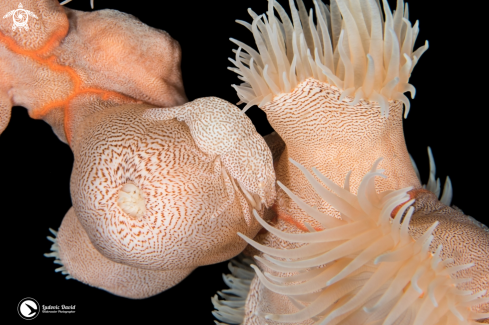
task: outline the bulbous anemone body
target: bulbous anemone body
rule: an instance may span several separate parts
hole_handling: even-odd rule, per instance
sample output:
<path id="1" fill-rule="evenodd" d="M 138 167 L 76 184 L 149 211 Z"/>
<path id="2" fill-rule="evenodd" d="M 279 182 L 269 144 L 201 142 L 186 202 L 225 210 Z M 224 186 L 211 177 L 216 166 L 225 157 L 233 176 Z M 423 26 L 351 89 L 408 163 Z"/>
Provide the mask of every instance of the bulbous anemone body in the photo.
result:
<path id="1" fill-rule="evenodd" d="M 250 208 L 242 187 L 230 176 L 219 155 L 206 154 L 196 144 L 186 123 L 177 119 L 155 120 L 143 116 L 150 106 L 144 105 L 128 105 L 108 109 L 94 114 L 90 119 L 85 119 L 76 130 L 73 146 L 75 161 L 71 182 L 71 189 L 74 209 L 91 242 L 102 255 L 115 262 L 150 270 L 166 270 L 186 268 L 215 263 L 231 258 L 243 250 L 246 244 L 236 235 L 238 231 L 245 232 L 252 236 L 257 233 L 260 227 L 250 215 Z M 125 208 L 133 201 L 137 203 L 138 211 Z M 269 166 L 262 168 L 272 170 L 271 178 L 275 179 L 269 151 Z M 267 194 L 265 201 L 274 199 L 274 192 Z M 131 198 L 133 188 L 135 197 Z"/>

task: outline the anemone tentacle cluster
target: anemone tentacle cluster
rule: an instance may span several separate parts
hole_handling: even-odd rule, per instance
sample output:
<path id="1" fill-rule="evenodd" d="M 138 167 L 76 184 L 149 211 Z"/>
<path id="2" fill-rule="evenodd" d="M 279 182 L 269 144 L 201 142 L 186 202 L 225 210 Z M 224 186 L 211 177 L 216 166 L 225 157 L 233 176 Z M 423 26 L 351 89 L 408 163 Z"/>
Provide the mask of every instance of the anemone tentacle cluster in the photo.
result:
<path id="1" fill-rule="evenodd" d="M 477 292 L 458 290 L 455 285 L 472 279 L 458 277 L 457 272 L 470 268 L 473 264 L 451 266 L 453 259 L 441 259 L 442 244 L 438 246 L 434 254 L 429 253 L 437 221 L 416 241 L 410 236 L 408 228 L 414 209 L 411 205 L 414 201 L 408 193 L 412 188 L 375 193 L 374 177 L 385 177 L 377 167 L 378 159 L 369 173 L 364 176 L 357 195 L 352 195 L 348 190 L 336 185 L 315 169 L 314 173 L 329 189 L 316 180 L 313 175 L 297 162 L 293 162 L 306 176 L 320 196 L 342 212 L 343 220 L 335 220 L 309 206 L 279 182 L 279 186 L 303 209 L 324 226 L 325 230 L 317 231 L 310 227 L 309 233 L 293 234 L 280 231 L 267 224 L 255 213 L 257 220 L 270 232 L 283 240 L 307 244 L 296 249 L 284 250 L 269 248 L 241 235 L 251 245 L 265 254 L 264 258 L 254 257 L 271 270 L 290 276 L 275 276 L 251 265 L 261 283 L 271 291 L 288 297 L 299 311 L 289 314 L 258 313 L 267 320 L 290 323 L 299 323 L 311 319 L 317 324 L 361 324 L 376 323 L 385 325 L 396 324 L 450 324 L 455 321 L 459 324 L 469 324 L 474 320 L 489 317 L 488 313 L 471 312 L 470 307 L 489 302 L 489 298 L 480 299 L 487 290 Z M 393 209 L 400 206 L 392 219 Z"/>
<path id="2" fill-rule="evenodd" d="M 427 184 L 423 184 L 423 188 L 427 189 L 428 191 L 433 192 L 440 201 L 442 203 L 450 207 L 453 195 L 453 190 L 451 181 L 449 176 L 447 176 L 443 187 L 443 191 L 441 190 L 440 179 L 437 177 L 435 181 L 436 173 L 436 167 L 435 162 L 432 151 L 430 147 L 427 148 L 428 152 L 430 170 Z M 421 183 L 421 178 L 416 164 L 410 155 L 412 164 L 418 178 Z"/>
<path id="3" fill-rule="evenodd" d="M 253 270 L 250 266 L 253 261 L 252 259 L 244 256 L 240 256 L 239 260 L 235 259 L 231 260 L 228 264 L 228 267 L 232 274 L 224 275 L 223 273 L 223 279 L 225 283 L 230 288 L 218 292 L 211 300 L 213 305 L 216 310 L 211 313 L 221 321 L 233 324 L 238 324 L 242 322 L 245 314 L 245 305 L 251 282 L 254 276 Z M 222 298 L 221 301 L 218 296 Z"/>
<path id="4" fill-rule="evenodd" d="M 241 101 L 247 104 L 243 111 L 254 105 L 261 106 L 273 100 L 275 96 L 289 92 L 308 77 L 334 85 L 343 91 L 341 99 L 349 95 L 355 98 L 349 105 L 355 105 L 362 99 L 378 102 L 384 115 L 388 115 L 388 100 L 398 100 L 404 102 L 406 118 L 410 108 L 410 103 L 403 93 L 409 91 L 413 99 L 416 90 L 408 81 L 413 70 L 421 56 L 428 48 L 428 43 L 413 52 L 413 48 L 419 32 L 418 21 L 412 26 L 408 19 L 408 6 L 401 0 L 397 1 L 397 9 L 393 15 L 387 2 L 383 0 L 385 21 L 378 0 L 358 1 L 332 0 L 329 7 L 320 1 L 314 0 L 316 23 L 313 8 L 308 15 L 302 0 L 297 0 L 299 11 L 295 6 L 294 1 L 289 1 L 292 14 L 292 22 L 279 2 L 270 0 L 267 15 L 257 15 L 250 8 L 249 12 L 253 19 L 253 24 L 237 21 L 252 32 L 258 48 L 258 52 L 242 42 L 231 39 L 238 47 L 235 60 L 229 59 L 237 68 L 229 68 L 238 74 L 243 83 L 239 86 L 233 85 Z M 275 16 L 274 9 L 277 11 L 282 21 Z"/>

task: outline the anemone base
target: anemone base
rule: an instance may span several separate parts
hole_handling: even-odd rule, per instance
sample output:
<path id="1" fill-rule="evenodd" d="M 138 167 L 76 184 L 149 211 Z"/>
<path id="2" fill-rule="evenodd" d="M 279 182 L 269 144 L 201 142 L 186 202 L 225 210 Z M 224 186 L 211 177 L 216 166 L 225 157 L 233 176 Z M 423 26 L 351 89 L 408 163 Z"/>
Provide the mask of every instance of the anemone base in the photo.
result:
<path id="1" fill-rule="evenodd" d="M 65 216 L 57 234 L 54 245 L 57 251 L 47 255 L 58 257 L 63 269 L 57 269 L 64 272 L 72 278 L 94 287 L 102 289 L 119 296 L 135 299 L 143 299 L 160 293 L 176 285 L 192 272 L 194 268 L 181 269 L 177 270 L 156 271 L 137 268 L 114 262 L 108 259 L 95 249 L 75 214 L 72 207 Z"/>

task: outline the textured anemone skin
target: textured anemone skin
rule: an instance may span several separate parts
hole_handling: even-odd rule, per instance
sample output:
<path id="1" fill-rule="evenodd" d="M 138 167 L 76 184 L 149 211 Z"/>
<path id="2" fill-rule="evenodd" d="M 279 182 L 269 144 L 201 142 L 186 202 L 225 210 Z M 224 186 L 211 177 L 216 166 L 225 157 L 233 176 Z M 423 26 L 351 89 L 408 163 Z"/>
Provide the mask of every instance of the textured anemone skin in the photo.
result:
<path id="1" fill-rule="evenodd" d="M 314 191 L 300 171 L 290 163 L 289 158 L 299 162 L 308 169 L 315 167 L 324 175 L 337 184 L 343 184 L 346 174 L 354 169 L 350 179 L 350 188 L 352 193 L 356 193 L 359 184 L 363 176 L 371 167 L 371 163 L 379 157 L 383 157 L 379 167 L 385 169 L 387 178 L 376 181 L 377 191 L 407 187 L 422 188 L 411 164 L 404 139 L 402 127 L 402 106 L 400 102 L 392 102 L 388 119 L 381 116 L 379 107 L 363 101 L 352 107 L 347 104 L 352 98 L 339 102 L 341 91 L 335 87 L 313 79 L 308 79 L 297 86 L 290 94 L 283 94 L 275 97 L 273 101 L 262 107 L 271 125 L 285 143 L 285 150 L 279 159 L 276 171 L 277 179 L 293 192 L 299 193 L 306 202 L 333 216 L 339 217 L 338 212 L 322 200 Z M 277 204 L 285 214 L 292 215 L 300 222 L 307 221 L 307 216 L 283 191 L 277 190 Z"/>
<path id="2" fill-rule="evenodd" d="M 469 290 L 475 292 L 489 289 L 489 272 L 488 268 L 489 248 L 489 231 L 476 222 L 474 222 L 461 212 L 445 205 L 440 202 L 432 192 L 422 192 L 415 196 L 416 200 L 414 204 L 415 212 L 410 224 L 410 232 L 413 238 L 417 239 L 433 222 L 437 221 L 440 223 L 433 233 L 434 239 L 431 250 L 435 252 L 437 245 L 442 244 L 444 248 L 441 253 L 441 258 L 454 258 L 454 265 L 458 265 L 474 263 L 474 267 L 461 271 L 456 275 L 460 278 L 472 278 L 472 282 L 462 283 L 457 286 L 460 290 Z M 489 304 L 486 304 L 478 306 L 474 311 L 482 313 L 489 311 Z M 489 296 L 486 292 L 485 297 Z"/>
<path id="3" fill-rule="evenodd" d="M 434 253 L 438 244 L 443 244 L 442 258 L 454 258 L 454 265 L 474 262 L 474 267 L 463 271 L 457 276 L 474 278 L 472 282 L 459 285 L 461 290 L 481 291 L 489 287 L 487 263 L 489 251 L 489 233 L 476 225 L 460 212 L 444 205 L 431 192 L 419 191 L 421 185 L 415 174 L 406 149 L 402 129 L 402 106 L 397 102 L 391 102 L 388 120 L 380 117 L 380 108 L 373 105 L 369 107 L 363 101 L 352 107 L 337 101 L 341 93 L 334 87 L 309 78 L 289 93 L 276 96 L 273 101 L 262 107 L 277 133 L 268 137 L 266 142 L 271 143 L 272 155 L 279 158 L 276 169 L 277 179 L 309 205 L 318 207 L 320 211 L 340 218 L 339 213 L 317 195 L 310 184 L 297 168 L 289 162 L 289 157 L 310 168 L 314 167 L 337 184 L 343 184 L 347 171 L 354 170 L 350 179 L 350 192 L 356 193 L 363 172 L 369 171 L 369 163 L 375 160 L 375 155 L 385 157 L 380 166 L 389 177 L 375 182 L 377 192 L 412 186 L 419 201 L 415 205 L 415 212 L 411 222 L 410 233 L 416 240 L 435 220 L 440 222 L 439 228 L 435 231 L 431 249 Z M 291 314 L 299 311 L 286 296 L 275 293 L 263 286 L 256 276 L 252 281 L 245 307 L 244 325 L 265 324 L 265 320 L 256 314 L 257 311 L 276 314 Z M 264 217 L 276 228 L 289 233 L 303 233 L 305 221 L 318 230 L 322 229 L 321 225 L 307 215 L 281 189 L 277 189 L 277 200 L 273 210 L 266 211 Z M 280 249 L 294 249 L 302 244 L 291 243 L 268 232 L 260 232 L 253 240 L 268 247 Z M 292 274 L 273 271 L 261 262 L 255 262 L 264 271 L 276 276 L 288 276 Z M 261 252 L 249 246 L 245 254 L 263 256 Z M 473 311 L 483 313 L 488 311 L 489 304 L 477 306 Z M 266 320 L 267 324 L 281 324 L 272 320 Z M 313 324 L 312 319 L 299 324 Z M 323 117 L 327 115 L 331 117 L 326 121 Z"/>
<path id="4" fill-rule="evenodd" d="M 154 118 L 151 113 L 160 110 L 148 105 L 132 104 L 107 108 L 96 113 L 81 122 L 75 131 L 72 144 L 75 160 L 71 181 L 71 193 L 74 209 L 81 225 L 94 248 L 107 260 L 127 266 L 126 272 L 132 272 L 131 278 L 134 282 L 141 269 L 153 272 L 171 272 L 171 276 L 182 279 L 194 268 L 227 260 L 241 252 L 247 243 L 237 236 L 238 231 L 254 237 L 261 227 L 251 215 L 250 205 L 235 179 L 241 180 L 246 189 L 249 173 L 256 175 L 255 171 L 232 160 L 225 162 L 226 153 L 233 155 L 233 149 L 219 155 L 212 151 L 234 136 L 225 136 L 219 141 L 207 134 L 209 130 L 200 126 L 189 127 L 185 121 L 173 118 L 162 120 Z M 272 157 L 264 140 L 259 136 L 251 123 L 234 105 L 215 98 L 205 98 L 189 103 L 184 107 L 204 106 L 215 113 L 210 115 L 233 121 L 232 125 L 243 119 L 242 128 L 231 128 L 237 140 L 235 146 L 242 157 L 264 157 L 255 164 L 254 169 L 268 170 L 266 177 L 267 191 L 259 198 L 268 206 L 275 200 L 274 182 L 275 178 L 272 163 Z M 145 212 L 141 218 L 135 218 L 124 212 L 118 204 L 119 193 L 125 184 L 134 184 L 144 195 Z M 73 277 L 95 286 L 101 282 L 90 283 L 90 275 L 84 275 L 85 269 L 77 269 L 77 263 L 66 267 Z M 145 287 L 136 285 L 131 292 L 127 289 L 124 296 L 142 298 L 157 292 L 142 291 Z M 236 114 L 220 109 L 215 103 L 230 105 Z M 114 291 L 104 286 L 99 286 L 116 294 L 121 294 L 119 287 Z M 201 134 L 200 141 L 196 141 L 191 131 Z M 160 286 L 161 291 L 175 284 L 173 278 L 167 287 Z M 63 241 L 59 241 L 60 251 L 63 252 Z M 256 193 L 251 183 L 248 191 Z M 84 250 L 71 250 L 74 255 Z M 190 110 L 199 117 L 198 110 Z M 249 160 L 239 158 L 238 162 Z M 94 269 L 99 262 L 94 261 Z"/>
<path id="5" fill-rule="evenodd" d="M 57 241 L 61 248 L 59 257 L 63 260 L 64 266 L 72 276 L 82 282 L 98 288 L 106 290 L 114 294 L 128 298 L 139 299 L 154 295 L 167 289 L 175 285 L 192 272 L 193 268 L 189 268 L 180 270 L 162 271 L 155 271 L 137 268 L 114 262 L 106 258 L 93 246 L 84 229 L 78 220 L 72 207 L 64 218 L 59 230 L 57 237 Z"/>
<path id="6" fill-rule="evenodd" d="M 31 117 L 47 121 L 61 140 L 70 143 L 74 126 L 72 121 L 75 113 L 82 114 L 86 107 L 92 106 L 91 102 L 81 107 L 74 105 L 73 101 L 79 98 L 88 96 L 92 99 L 114 100 L 120 103 L 144 102 L 164 107 L 182 104 L 187 101 L 183 87 L 180 69 L 181 52 L 179 44 L 165 32 L 145 25 L 132 16 L 113 10 L 103 10 L 95 12 L 82 12 L 63 7 L 56 0 L 44 0 L 40 1 L 28 0 L 22 4 L 41 19 L 31 19 L 29 33 L 24 33 L 18 29 L 13 32 L 11 19 L 1 19 L 0 24 L 0 76 L 2 81 L 0 85 L 0 132 L 9 124 L 11 106 L 22 106 L 27 108 Z M 17 7 L 18 1 L 3 1 L 0 5 L 0 12 L 7 12 Z M 123 48 L 124 55 L 119 55 Z"/>
<path id="7" fill-rule="evenodd" d="M 260 206 L 262 202 L 267 206 L 271 206 L 275 199 L 275 174 L 272 163 L 273 159 L 267 144 L 257 132 L 250 119 L 246 117 L 235 105 L 216 97 L 204 97 L 178 107 L 152 109 L 144 113 L 147 118 L 158 120 L 166 120 L 174 118 L 187 124 L 193 139 L 198 147 L 210 157 L 219 156 L 223 165 L 232 177 L 238 181 L 241 187 L 251 194 L 257 209 L 261 210 Z"/>

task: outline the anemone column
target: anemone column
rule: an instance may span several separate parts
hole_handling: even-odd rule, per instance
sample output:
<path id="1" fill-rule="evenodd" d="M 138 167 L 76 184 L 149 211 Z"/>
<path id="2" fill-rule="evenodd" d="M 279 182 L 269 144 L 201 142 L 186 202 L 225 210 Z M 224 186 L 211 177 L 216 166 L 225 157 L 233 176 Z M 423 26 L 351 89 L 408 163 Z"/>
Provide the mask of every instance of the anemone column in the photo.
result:
<path id="1" fill-rule="evenodd" d="M 362 177 L 369 171 L 374 161 L 380 157 L 384 158 L 380 165 L 385 171 L 386 178 L 376 181 L 376 192 L 399 189 L 410 186 L 417 188 L 421 187 L 411 163 L 405 144 L 402 126 L 402 102 L 390 101 L 388 114 L 382 114 L 379 106 L 364 100 L 353 106 L 349 105 L 352 99 L 340 97 L 342 93 L 338 88 L 310 78 L 299 84 L 291 93 L 279 95 L 271 102 L 262 107 L 271 124 L 287 145 L 279 161 L 276 171 L 278 180 L 294 192 L 299 193 L 307 203 L 338 217 L 340 213 L 328 205 L 316 194 L 303 174 L 290 162 L 289 158 L 299 162 L 308 169 L 315 167 L 324 175 L 337 184 L 343 184 L 348 173 L 352 171 L 348 186 L 352 193 L 356 193 Z M 280 190 L 278 205 L 286 213 L 298 217 L 305 215 L 289 198 L 284 192 Z"/>

